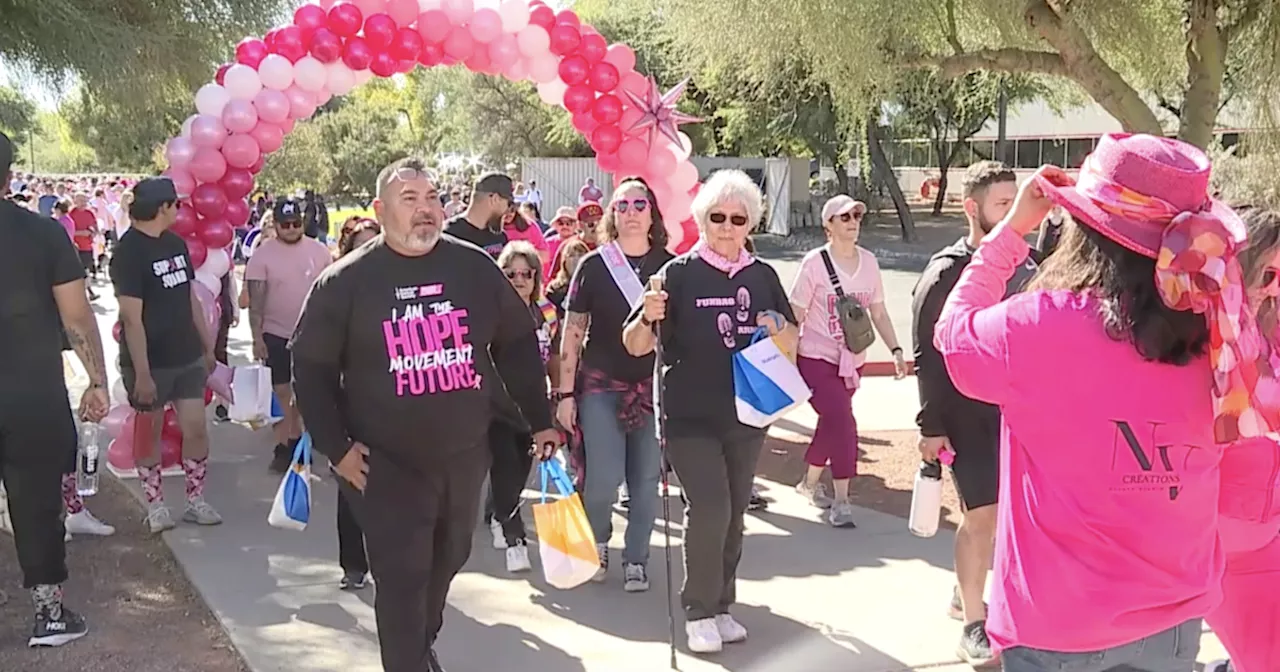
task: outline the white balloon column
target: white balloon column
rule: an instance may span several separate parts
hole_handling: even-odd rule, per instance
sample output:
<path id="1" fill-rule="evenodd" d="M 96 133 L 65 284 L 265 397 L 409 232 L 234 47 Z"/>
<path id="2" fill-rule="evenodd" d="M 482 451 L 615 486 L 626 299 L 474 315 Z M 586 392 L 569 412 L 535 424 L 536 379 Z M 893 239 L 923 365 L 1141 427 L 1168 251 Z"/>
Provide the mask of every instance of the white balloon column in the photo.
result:
<path id="1" fill-rule="evenodd" d="M 235 48 L 235 62 L 219 68 L 214 80 L 195 94 L 197 113 L 183 124 L 181 135 L 167 144 L 168 175 L 190 204 L 174 230 L 187 240 L 203 281 L 217 281 L 234 228 L 246 225 L 249 215 L 248 197 L 266 156 L 279 148 L 296 121 L 307 119 L 332 96 L 341 96 L 374 76 L 389 77 L 418 67 L 461 64 L 473 71 L 536 83 L 542 101 L 567 109 L 573 116 L 573 126 L 589 140 L 602 170 L 617 175 L 641 175 L 650 185 L 667 223 L 671 250 L 684 251 L 697 239 L 688 211 L 698 184 L 698 171 L 689 160 L 692 145 L 677 125 L 695 120 L 674 109 L 684 84 L 663 95 L 652 80 L 637 72 L 635 52 L 625 44 L 610 45 L 593 27 L 582 23 L 572 10 L 554 11 L 539 0 L 323 0 L 297 8 L 292 24 L 272 30 L 262 39 L 246 38 Z"/>

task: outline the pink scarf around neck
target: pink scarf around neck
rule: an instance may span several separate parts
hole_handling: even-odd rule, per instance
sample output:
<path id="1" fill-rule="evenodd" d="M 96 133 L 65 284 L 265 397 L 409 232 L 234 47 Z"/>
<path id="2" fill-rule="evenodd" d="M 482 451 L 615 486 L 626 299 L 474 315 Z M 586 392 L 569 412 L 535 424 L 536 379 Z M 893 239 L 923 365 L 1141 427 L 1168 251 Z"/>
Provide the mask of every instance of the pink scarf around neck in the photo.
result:
<path id="1" fill-rule="evenodd" d="M 718 270 L 724 272 L 731 278 L 739 272 L 754 263 L 757 260 L 744 249 L 740 249 L 737 260 L 731 260 L 719 254 L 703 241 L 699 241 L 692 250 L 705 262 Z"/>

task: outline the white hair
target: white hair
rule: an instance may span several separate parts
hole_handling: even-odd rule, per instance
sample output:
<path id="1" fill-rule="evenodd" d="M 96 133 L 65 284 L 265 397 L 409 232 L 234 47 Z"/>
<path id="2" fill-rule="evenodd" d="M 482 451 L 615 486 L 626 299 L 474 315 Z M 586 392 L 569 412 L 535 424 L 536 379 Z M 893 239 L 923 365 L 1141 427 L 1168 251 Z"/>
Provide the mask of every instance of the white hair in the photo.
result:
<path id="1" fill-rule="evenodd" d="M 714 208 L 728 202 L 736 202 L 746 209 L 749 221 L 749 227 L 754 227 L 762 217 L 764 196 L 761 190 L 747 174 L 739 170 L 721 170 L 716 172 L 705 182 L 692 203 L 692 213 L 696 224 L 700 232 L 705 233 L 709 225 L 709 215 Z"/>

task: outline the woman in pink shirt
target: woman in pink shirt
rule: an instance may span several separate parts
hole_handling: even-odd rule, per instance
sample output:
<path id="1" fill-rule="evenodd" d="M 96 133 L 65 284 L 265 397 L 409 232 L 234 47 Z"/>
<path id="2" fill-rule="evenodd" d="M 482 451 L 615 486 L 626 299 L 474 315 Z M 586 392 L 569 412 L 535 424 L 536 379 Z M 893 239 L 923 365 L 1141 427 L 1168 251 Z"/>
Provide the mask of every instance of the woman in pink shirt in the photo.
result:
<path id="1" fill-rule="evenodd" d="M 517 211 L 510 211 L 504 218 L 504 231 L 509 242 L 519 240 L 529 242 L 534 248 L 538 254 L 541 262 L 544 266 L 551 263 L 548 245 L 540 228 L 523 214 Z"/>
<path id="2" fill-rule="evenodd" d="M 1246 439 L 1226 450 L 1221 465 L 1221 490 L 1219 500 L 1219 531 L 1226 557 L 1226 569 L 1222 584 L 1223 602 L 1205 619 L 1232 656 L 1230 669 L 1236 672 L 1272 672 L 1280 669 L 1280 566 L 1280 446 L 1272 436 Z M 1280 212 L 1250 207 L 1237 208 L 1248 229 L 1248 246 L 1240 255 L 1252 305 L 1256 312 L 1261 333 L 1275 342 L 1277 335 L 1277 300 L 1280 296 Z M 1226 672 L 1226 661 L 1207 667 L 1205 672 Z"/>
<path id="3" fill-rule="evenodd" d="M 1244 294 L 1237 249 L 1244 238 L 1244 226 L 1232 211 L 1208 196 L 1210 163 L 1200 150 L 1178 141 L 1150 135 L 1104 135 L 1075 182 L 1062 170 L 1045 166 L 1023 185 L 1012 213 L 985 238 L 947 301 L 936 327 L 935 342 L 960 393 L 1001 407 L 1002 425 L 998 522 L 988 634 L 1006 672 L 1138 670 L 1146 672 L 1191 672 L 1198 652 L 1203 617 L 1219 603 L 1225 558 L 1218 537 L 1219 464 L 1224 447 L 1242 438 L 1262 435 L 1278 424 L 1276 409 L 1258 402 L 1257 385 L 1261 338 Z M 1072 215 L 1059 246 L 1026 292 L 1002 302 L 1007 281 L 1029 253 L 1026 237 L 1057 203 Z"/>
<path id="4" fill-rule="evenodd" d="M 858 434 L 850 403 L 859 383 L 859 372 L 866 359 L 866 351 L 855 353 L 847 346 L 835 307 L 840 293 L 855 298 L 868 311 L 875 328 L 894 356 L 897 379 L 907 375 L 903 354 L 885 305 L 881 273 L 874 254 L 856 245 L 867 207 L 846 195 L 839 195 L 826 202 L 822 213 L 828 244 L 806 254 L 787 298 L 801 326 L 797 363 L 803 377 L 813 392 L 810 404 L 819 417 L 805 458 L 809 470 L 796 489 L 818 507 L 829 508 L 828 523 L 835 527 L 855 527 L 853 506 L 848 495 L 850 481 L 856 474 Z M 819 478 L 830 463 L 835 494 L 834 501 L 826 492 Z"/>

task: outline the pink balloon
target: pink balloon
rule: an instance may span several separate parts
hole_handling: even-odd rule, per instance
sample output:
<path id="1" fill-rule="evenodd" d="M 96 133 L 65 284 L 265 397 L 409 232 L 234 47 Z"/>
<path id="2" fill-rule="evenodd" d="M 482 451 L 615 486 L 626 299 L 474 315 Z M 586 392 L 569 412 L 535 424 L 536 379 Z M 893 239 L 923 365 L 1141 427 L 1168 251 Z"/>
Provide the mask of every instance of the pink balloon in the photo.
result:
<path id="1" fill-rule="evenodd" d="M 396 74 L 399 66 L 399 61 L 389 53 L 384 51 L 380 51 L 375 53 L 373 60 L 370 65 L 369 70 L 376 76 L 385 78 Z"/>
<path id="2" fill-rule="evenodd" d="M 581 40 L 578 53 L 586 59 L 590 63 L 594 64 L 602 61 L 607 54 L 608 45 L 605 39 L 597 33 L 587 34 L 584 30 Z"/>
<path id="3" fill-rule="evenodd" d="M 306 36 L 313 37 L 320 29 L 327 29 L 327 13 L 325 9 L 313 4 L 300 6 L 294 13 L 294 24 L 300 28 Z"/>
<path id="4" fill-rule="evenodd" d="M 182 440 L 165 434 L 161 439 L 161 459 L 160 461 L 162 469 L 167 469 L 179 466 L 182 462 Z"/>
<path id="5" fill-rule="evenodd" d="M 367 16 L 364 26 L 364 39 L 374 51 L 384 51 L 391 45 L 398 29 L 395 20 L 386 14 L 379 13 Z"/>
<path id="6" fill-rule="evenodd" d="M 422 13 L 418 18 L 416 28 L 426 43 L 441 44 L 452 30 L 452 26 L 443 10 L 433 9 Z"/>
<path id="7" fill-rule="evenodd" d="M 597 91 L 604 93 L 612 91 L 618 86 L 620 79 L 619 73 L 616 67 L 611 64 L 602 62 L 598 62 L 590 66 L 589 83 Z"/>
<path id="8" fill-rule="evenodd" d="M 474 41 L 469 31 L 465 28 L 454 28 L 445 39 L 443 45 L 445 54 L 460 61 L 464 61 L 471 57 L 475 49 Z"/>
<path id="9" fill-rule="evenodd" d="M 199 229 L 199 237 L 208 248 L 218 250 L 224 248 L 231 243 L 235 235 L 232 226 L 225 220 L 219 218 L 215 219 L 209 219 L 202 222 Z"/>
<path id="10" fill-rule="evenodd" d="M 648 79 L 637 72 L 632 71 L 622 76 L 618 87 L 619 93 L 630 92 L 638 96 L 642 97 L 650 90 L 650 84 Z"/>
<path id="11" fill-rule="evenodd" d="M 576 29 L 582 25 L 580 20 L 576 13 L 570 9 L 565 9 L 556 14 L 556 23 L 560 25 L 566 25 L 574 27 Z"/>
<path id="12" fill-rule="evenodd" d="M 258 145 L 261 152 L 266 153 L 277 151 L 283 145 L 283 131 L 276 125 L 265 122 L 261 122 L 250 131 L 250 135 Z"/>
<path id="13" fill-rule="evenodd" d="M 328 12 L 328 29 L 340 37 L 354 37 L 360 30 L 364 21 L 364 14 L 357 6 L 345 2 L 334 5 Z"/>
<path id="14" fill-rule="evenodd" d="M 214 370 L 210 374 L 207 380 L 207 387 L 220 397 L 227 403 L 234 403 L 234 398 L 232 388 L 232 383 L 234 371 L 232 368 L 220 362 L 216 362 Z"/>
<path id="15" fill-rule="evenodd" d="M 331 63 L 341 59 L 343 47 L 342 38 L 326 27 L 318 30 L 314 33 L 311 43 L 311 55 L 323 63 Z"/>
<path id="16" fill-rule="evenodd" d="M 659 177 L 671 176 L 677 165 L 677 158 L 673 152 L 669 143 L 655 145 L 652 147 L 649 155 L 647 167 L 647 174 Z"/>
<path id="17" fill-rule="evenodd" d="M 179 209 L 176 215 L 175 221 L 170 230 L 181 237 L 189 237 L 194 235 L 197 229 L 199 219 L 194 210 L 189 203 L 180 203 Z"/>
<path id="18" fill-rule="evenodd" d="M 572 113 L 580 113 L 589 110 L 594 102 L 595 98 L 595 94 L 590 87 L 582 84 L 569 86 L 564 95 L 564 106 Z"/>
<path id="19" fill-rule="evenodd" d="M 177 137 L 170 140 L 166 147 L 166 157 L 171 167 L 182 167 L 187 165 L 193 157 L 197 148 L 189 138 L 181 137 Z"/>
<path id="20" fill-rule="evenodd" d="M 261 151 L 255 140 L 247 134 L 231 134 L 222 146 L 222 152 L 228 166 L 243 168 L 250 168 L 261 156 Z"/>
<path id="21" fill-rule="evenodd" d="M 489 44 L 489 56 L 494 65 L 505 71 L 520 58 L 520 52 L 515 35 L 503 34 Z"/>
<path id="22" fill-rule="evenodd" d="M 549 34 L 550 40 L 550 48 L 551 52 L 559 56 L 565 56 L 575 51 L 579 47 L 581 40 L 580 34 L 576 27 L 571 25 L 559 24 L 550 30 Z"/>
<path id="23" fill-rule="evenodd" d="M 223 114 L 223 125 L 229 133 L 243 133 L 251 130 L 258 124 L 258 116 L 252 102 L 244 100 L 232 100 L 225 106 Z"/>
<path id="24" fill-rule="evenodd" d="M 121 434 L 125 426 L 126 422 L 130 419 L 134 412 L 132 408 L 126 404 L 118 404 L 110 409 L 108 413 L 101 423 L 102 427 L 112 439 L 118 438 Z"/>
<path id="25" fill-rule="evenodd" d="M 361 11 L 365 17 L 384 12 L 387 4 L 387 0 L 349 0 L 355 4 Z"/>
<path id="26" fill-rule="evenodd" d="M 603 171 L 607 173 L 613 173 L 617 171 L 619 167 L 618 156 L 614 153 L 599 153 L 596 157 L 597 166 Z M 621 134 L 619 131 L 618 138 L 621 138 Z M 594 137 L 593 135 L 593 145 L 594 143 Z"/>
<path id="27" fill-rule="evenodd" d="M 400 28 L 410 27 L 419 16 L 419 6 L 417 0 L 390 0 L 386 6 L 386 13 L 392 17 Z"/>
<path id="28" fill-rule="evenodd" d="M 583 57 L 576 55 L 572 55 L 564 58 L 559 64 L 558 71 L 560 78 L 570 87 L 585 84 L 589 78 L 590 72 L 590 65 Z"/>
<path id="29" fill-rule="evenodd" d="M 279 124 L 289 117 L 291 106 L 289 99 L 283 92 L 269 89 L 265 89 L 256 96 L 253 103 L 259 121 L 275 124 Z"/>
<path id="30" fill-rule="evenodd" d="M 685 194 L 699 182 L 699 175 L 697 167 L 690 161 L 684 160 L 677 164 L 669 182 L 673 190 L 680 194 Z"/>
<path id="31" fill-rule="evenodd" d="M 585 137 L 590 138 L 592 133 L 601 124 L 589 113 L 581 113 L 572 115 L 571 122 L 574 128 Z"/>
<path id="32" fill-rule="evenodd" d="M 352 37 L 347 40 L 343 49 L 342 62 L 353 70 L 358 71 L 367 69 L 372 61 L 375 53 L 365 40 L 359 37 Z M 335 10 L 344 5 L 337 5 Z"/>
<path id="33" fill-rule="evenodd" d="M 625 44 L 618 43 L 609 46 L 605 56 L 604 61 L 612 64 L 621 72 L 625 73 L 634 70 L 636 63 L 636 56 L 632 48 Z"/>
<path id="34" fill-rule="evenodd" d="M 294 129 L 295 123 L 294 119 L 290 118 L 280 124 L 282 130 L 286 136 Z M 251 172 L 253 172 L 251 168 Z"/>
<path id="35" fill-rule="evenodd" d="M 223 85 L 225 82 L 225 75 L 232 64 L 221 64 L 215 72 L 215 76 L 214 81 L 219 85 Z"/>
<path id="36" fill-rule="evenodd" d="M 474 12 L 469 24 L 471 34 L 475 41 L 481 43 L 489 43 L 502 34 L 502 22 L 501 17 L 496 10 L 489 8 L 482 8 Z"/>
<path id="37" fill-rule="evenodd" d="M 223 218 L 234 228 L 239 228 L 247 224 L 251 211 L 249 206 L 243 198 L 235 198 L 228 201 L 226 208 L 223 212 Z M 247 173 L 248 171 L 244 169 L 231 169 L 239 171 L 243 170 Z"/>
<path id="38" fill-rule="evenodd" d="M 283 56 L 291 62 L 295 63 L 307 54 L 309 47 L 308 37 L 301 28 L 295 25 L 290 25 L 278 29 L 275 39 L 269 46 L 272 52 Z"/>
<path id="39" fill-rule="evenodd" d="M 644 113 L 633 107 L 624 106 L 620 119 L 618 123 L 619 127 L 625 131 L 632 129 L 635 125 L 638 122 L 644 117 Z"/>
<path id="40" fill-rule="evenodd" d="M 191 140 L 196 149 L 219 149 L 225 140 L 227 132 L 221 120 L 208 115 L 199 115 L 192 124 L 191 131 Z M 194 161 L 194 155 L 191 160 Z"/>
<path id="41" fill-rule="evenodd" d="M 629 173 L 641 173 L 646 166 L 648 158 L 648 146 L 643 139 L 628 136 L 618 148 L 618 154 L 621 171 Z"/>
<path id="42" fill-rule="evenodd" d="M 136 468 L 135 460 L 133 456 L 132 433 L 130 429 L 133 425 L 133 417 L 131 414 L 128 421 L 117 438 L 111 441 L 108 447 L 107 456 L 108 463 L 117 471 L 126 472 L 133 472 Z"/>
<path id="43" fill-rule="evenodd" d="M 436 43 L 424 42 L 423 48 L 419 58 L 419 62 L 428 67 L 432 67 L 441 63 L 445 56 L 441 45 Z"/>
<path id="44" fill-rule="evenodd" d="M 191 202 L 196 212 L 203 217 L 219 217 L 226 208 L 228 198 L 220 186 L 214 183 L 205 183 L 197 186 L 191 196 Z"/>
<path id="45" fill-rule="evenodd" d="M 306 119 L 313 115 L 316 108 L 315 99 L 313 95 L 296 87 L 292 87 L 284 93 L 289 101 L 291 109 L 290 115 L 294 120 Z"/>
<path id="46" fill-rule="evenodd" d="M 473 0 L 443 0 L 442 4 L 442 8 L 452 24 L 456 26 L 463 26 L 469 22 L 475 12 L 474 4 Z"/>
<path id="47" fill-rule="evenodd" d="M 219 183 L 226 197 L 232 201 L 245 198 L 252 192 L 254 185 L 254 178 L 246 169 L 238 168 L 228 169 Z"/>
<path id="48" fill-rule="evenodd" d="M 555 12 L 544 4 L 534 5 L 530 4 L 530 16 L 529 23 L 543 28 L 548 31 L 556 25 L 556 19 Z"/>
<path id="49" fill-rule="evenodd" d="M 190 160 L 186 167 L 171 167 L 162 173 L 174 183 L 175 189 L 180 196 L 189 196 L 196 186 L 196 182 L 189 171 Z M 192 160 L 194 160 L 195 152 L 193 152 Z"/>
<path id="50" fill-rule="evenodd" d="M 601 155 L 611 155 L 612 159 L 617 159 L 616 153 L 623 144 L 624 135 L 616 125 L 601 125 L 594 130 L 591 136 L 591 143 L 594 149 Z"/>
<path id="51" fill-rule="evenodd" d="M 195 268 L 198 268 L 204 263 L 208 256 L 208 247 L 200 238 L 192 236 L 188 236 L 183 239 L 187 247 L 188 254 L 191 258 L 191 262 Z"/>
<path id="52" fill-rule="evenodd" d="M 389 49 L 390 53 L 397 59 L 403 61 L 407 60 L 415 61 L 420 57 L 424 42 L 421 35 L 413 29 L 408 27 L 403 27 L 398 29 L 395 37 Z"/>
<path id="53" fill-rule="evenodd" d="M 591 113 L 597 122 L 603 124 L 612 124 L 616 123 L 621 119 L 623 111 L 623 106 L 622 102 L 618 97 L 611 94 L 606 94 L 599 97 L 593 104 L 591 108 Z"/>
<path id="54" fill-rule="evenodd" d="M 261 61 L 270 53 L 264 41 L 254 38 L 246 38 L 237 45 L 235 50 L 236 58 L 236 62 L 256 68 Z"/>

